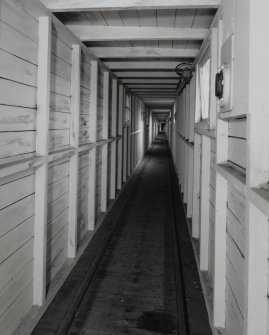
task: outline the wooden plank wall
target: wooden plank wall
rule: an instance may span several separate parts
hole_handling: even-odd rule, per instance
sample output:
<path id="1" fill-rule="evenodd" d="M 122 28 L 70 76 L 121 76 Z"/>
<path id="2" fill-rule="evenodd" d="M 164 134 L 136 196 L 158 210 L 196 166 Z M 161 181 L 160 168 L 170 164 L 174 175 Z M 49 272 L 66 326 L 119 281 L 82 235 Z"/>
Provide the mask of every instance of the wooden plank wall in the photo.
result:
<path id="1" fill-rule="evenodd" d="M 269 118 L 265 88 L 265 76 L 263 71 L 258 72 L 254 64 L 259 57 L 264 61 L 259 63 L 260 68 L 267 68 L 261 38 L 265 36 L 265 31 L 260 22 L 264 9 L 255 4 L 249 7 L 250 1 L 242 2 L 232 1 L 224 1 L 216 16 L 211 31 L 196 61 L 197 70 L 205 57 L 211 57 L 209 118 L 199 122 L 199 103 L 195 108 L 197 123 L 190 119 L 193 110 L 188 101 L 197 101 L 199 94 L 185 88 L 177 98 L 174 108 L 176 112 L 176 122 L 174 126 L 170 125 L 169 131 L 171 148 L 177 173 L 195 254 L 200 274 L 213 334 L 232 335 L 269 334 L 268 297 L 269 288 L 268 272 L 268 229 L 269 205 L 268 180 L 269 172 L 268 149 L 268 132 L 265 125 Z M 233 73 L 232 109 L 222 113 L 214 96 L 214 77 L 222 61 L 222 46 L 232 34 L 234 40 Z M 195 127 L 194 152 L 187 149 L 192 147 L 189 129 L 190 123 Z M 192 204 L 188 193 L 190 181 L 193 182 Z M 245 81 L 239 80 L 239 74 L 244 71 Z M 193 157 L 193 172 L 191 166 L 190 157 Z M 192 212 L 187 211 L 192 205 Z"/>
<path id="2" fill-rule="evenodd" d="M 112 172 L 116 181 L 117 171 L 122 171 L 116 159 L 116 144 L 118 140 L 125 145 L 119 123 L 121 110 L 118 101 L 118 90 L 112 91 L 112 79 L 119 85 L 116 78 L 109 74 L 109 84 L 108 101 L 105 101 L 103 80 L 106 69 L 100 61 L 98 67 L 98 86 L 94 85 L 92 70 L 95 59 L 79 41 L 40 3 L 34 0 L 3 0 L 0 4 L 0 89 L 1 93 L 0 102 L 0 192 L 5 195 L 0 201 L 0 333 L 7 335 L 14 333 L 20 324 L 21 329 L 27 324 L 27 334 L 34 326 L 74 265 L 94 233 L 91 229 L 90 196 L 89 188 L 92 166 L 96 164 L 96 187 L 95 192 L 96 220 L 100 220 L 101 208 L 101 197 L 108 202 L 115 198 L 111 189 L 115 182 L 111 184 Z M 37 157 L 36 152 L 37 107 L 38 76 L 39 66 L 38 53 L 40 42 L 39 17 L 47 17 L 51 25 L 51 51 L 48 64 L 51 70 L 43 74 L 49 78 L 49 116 L 48 143 L 49 153 Z M 38 255 L 34 254 L 34 242 L 35 214 L 38 208 L 35 204 L 36 186 L 35 182 L 36 168 L 48 166 L 43 177 L 48 186 L 43 199 L 47 202 L 47 211 L 43 214 L 46 219 L 43 248 L 45 252 L 42 276 L 46 287 L 46 292 L 34 292 L 39 297 L 38 304 L 43 306 L 39 310 L 33 309 L 34 279 L 34 261 Z M 131 143 L 130 138 L 134 136 L 133 147 L 127 147 L 130 160 L 134 149 L 135 160 L 132 164 L 133 168 L 139 163 L 148 144 L 143 139 L 145 128 L 142 118 L 143 103 L 136 98 L 131 99 L 137 99 L 137 108 L 132 109 L 132 130 L 135 134 L 128 133 L 127 142 Z M 104 107 L 108 103 L 108 138 L 105 134 Z M 107 185 L 101 185 L 101 176 L 107 163 Z M 70 209 L 70 198 L 79 200 L 77 208 Z M 108 147 L 107 162 L 102 159 L 102 149 Z M 75 243 L 70 253 L 69 234 Z M 76 90 L 79 98 L 76 102 L 71 90 Z M 96 160 L 92 162 L 92 152 L 96 149 Z M 97 95 L 97 110 L 95 106 L 95 91 Z M 74 258 L 73 262 L 67 261 L 68 257 Z M 104 196 L 103 190 L 107 190 L 107 197 Z M 97 123 L 93 120 L 97 113 Z M 79 124 L 76 131 L 76 118 Z M 77 217 L 76 223 L 70 221 Z M 74 49 L 80 52 L 75 54 Z M 78 71 L 74 72 L 78 65 Z"/>
<path id="3" fill-rule="evenodd" d="M 37 77 L 38 27 L 38 22 L 11 2 L 6 1 L 1 3 L 0 40 L 1 47 L 0 56 L 0 89 L 1 93 L 0 112 L 0 157 L 7 162 L 15 156 L 29 154 L 35 151 L 36 108 L 37 100 Z M 34 218 L 35 208 L 34 204 L 35 192 L 35 169 L 29 169 L 2 179 L 0 183 L 1 193 L 0 208 L 0 290 L 1 303 L 0 318 L 1 333 L 8 334 L 14 330 L 13 324 L 17 324 L 31 307 L 33 299 L 33 268 Z"/>

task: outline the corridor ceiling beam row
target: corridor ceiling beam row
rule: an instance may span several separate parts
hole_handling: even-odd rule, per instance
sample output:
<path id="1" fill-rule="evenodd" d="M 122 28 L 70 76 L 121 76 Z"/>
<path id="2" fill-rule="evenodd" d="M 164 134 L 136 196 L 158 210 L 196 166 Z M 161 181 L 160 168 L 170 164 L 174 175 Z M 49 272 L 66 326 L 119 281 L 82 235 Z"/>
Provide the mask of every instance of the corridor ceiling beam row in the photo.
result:
<path id="1" fill-rule="evenodd" d="M 90 42 L 99 41 L 126 41 L 130 40 L 134 41 L 157 40 L 203 40 L 206 36 L 208 32 L 208 29 L 190 28 L 182 28 L 148 27 L 142 27 L 124 26 L 124 28 L 121 26 L 100 26 L 86 25 L 83 24 L 79 25 L 66 25 L 81 41 L 92 41 Z"/>
<path id="2" fill-rule="evenodd" d="M 123 81 L 121 82 L 129 86 L 134 84 L 137 85 L 148 85 L 153 84 L 160 85 L 177 84 L 178 82 L 178 78 L 167 79 L 165 78 L 158 78 L 158 82 L 156 82 L 156 79 L 148 78 L 141 78 L 143 79 L 138 78 L 134 79 L 130 78 L 124 78 L 120 80 Z"/>
<path id="3" fill-rule="evenodd" d="M 144 61 L 122 61 L 118 62 L 114 61 L 110 62 L 104 62 L 104 64 L 112 70 L 150 70 L 152 69 L 160 71 L 161 70 L 174 70 L 179 63 L 181 61 L 179 60 L 175 61 L 155 61 L 157 62 L 151 61 L 152 62 Z"/>
<path id="4" fill-rule="evenodd" d="M 95 0 L 41 0 L 46 6 L 49 9 L 54 12 L 64 12 L 87 11 L 99 11 L 122 10 L 135 10 L 170 9 L 178 9 L 201 8 L 217 8 L 220 4 L 220 0 L 170 0 L 168 1 L 158 0 Z"/>
<path id="5" fill-rule="evenodd" d="M 162 108 L 170 107 L 171 101 L 176 95 L 176 91 L 179 81 L 179 77 L 174 70 L 179 63 L 193 63 L 199 54 L 201 46 L 208 34 L 214 16 L 220 4 L 220 0 L 85 0 L 41 0 L 72 33 L 81 40 L 92 54 L 103 62 L 102 63 L 118 77 L 129 93 L 134 94 L 142 99 L 150 96 L 155 98 L 145 105 L 150 109 L 153 104 L 156 109 L 159 103 Z M 170 99 L 167 106 L 161 98 L 166 96 Z"/>
<path id="6" fill-rule="evenodd" d="M 89 47 L 90 51 L 94 53 L 98 58 L 165 58 L 169 57 L 180 58 L 194 58 L 199 54 L 199 49 L 192 49 L 170 48 L 162 48 L 146 47 L 148 48 L 142 47 Z"/>
<path id="7" fill-rule="evenodd" d="M 117 77 L 121 78 L 125 77 L 126 78 L 136 78 L 134 77 L 141 78 L 176 78 L 178 82 L 178 75 L 173 71 L 165 71 L 161 72 L 153 71 L 123 71 L 121 72 L 114 72 Z"/>
<path id="8" fill-rule="evenodd" d="M 153 89 L 161 88 L 166 89 L 171 88 L 175 88 L 178 86 L 176 85 L 157 84 L 143 84 L 145 85 L 139 84 L 140 85 L 135 84 L 131 84 L 127 86 L 131 89 L 140 89 L 155 88 Z"/>

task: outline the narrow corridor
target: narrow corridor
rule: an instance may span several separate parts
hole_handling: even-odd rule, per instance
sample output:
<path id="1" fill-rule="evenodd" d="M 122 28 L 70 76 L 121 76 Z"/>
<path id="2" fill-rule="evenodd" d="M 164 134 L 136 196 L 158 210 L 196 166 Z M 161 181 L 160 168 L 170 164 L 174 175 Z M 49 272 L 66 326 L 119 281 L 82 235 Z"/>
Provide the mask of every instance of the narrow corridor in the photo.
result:
<path id="1" fill-rule="evenodd" d="M 171 168 L 168 148 L 166 138 L 162 135 L 157 138 L 146 157 L 137 182 L 117 222 L 116 229 L 111 231 L 111 236 L 103 256 L 84 293 L 83 297 L 70 322 L 67 333 L 71 335 L 80 334 L 93 334 L 97 335 L 114 334 L 138 334 L 142 335 L 159 334 L 199 334 L 192 329 L 200 329 L 200 334 L 211 334 L 206 315 L 204 301 L 199 299 L 195 302 L 196 310 L 187 310 L 186 306 L 193 297 L 185 296 L 192 291 L 184 287 L 182 292 L 184 280 L 179 270 L 179 258 L 175 253 L 175 239 L 173 207 L 173 191 L 170 184 Z M 59 320 L 56 312 L 65 302 L 63 297 L 56 299 L 53 313 L 47 312 L 35 330 L 33 334 L 60 334 L 56 324 Z M 188 251 L 188 261 L 184 264 L 184 268 L 195 268 L 194 257 Z M 188 278 L 189 287 L 195 283 L 196 278 Z M 201 288 L 196 285 L 199 289 L 194 293 L 197 297 L 201 292 Z M 185 222 L 181 206 L 181 223 Z M 78 277 L 78 272 L 74 271 L 73 277 Z M 69 285 L 69 292 L 73 287 Z M 126 188 L 131 188 L 127 183 Z"/>
<path id="2" fill-rule="evenodd" d="M 112 239 L 90 287 L 85 297 L 80 310 L 68 334 L 175 334 L 177 318 L 176 295 L 171 229 L 169 209 L 170 190 L 167 180 L 169 165 L 166 146 L 163 142 L 158 141 L 152 148 L 148 161 L 143 171 L 137 186 L 122 214 L 118 227 Z"/>

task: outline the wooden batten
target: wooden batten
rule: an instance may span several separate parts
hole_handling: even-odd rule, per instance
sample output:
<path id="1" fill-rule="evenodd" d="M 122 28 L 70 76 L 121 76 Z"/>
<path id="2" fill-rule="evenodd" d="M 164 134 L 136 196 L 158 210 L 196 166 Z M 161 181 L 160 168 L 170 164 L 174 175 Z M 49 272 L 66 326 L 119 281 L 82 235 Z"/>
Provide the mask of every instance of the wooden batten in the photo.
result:
<path id="1" fill-rule="evenodd" d="M 190 218 L 192 217 L 193 209 L 193 202 L 192 204 L 193 198 L 193 188 L 194 164 L 194 151 L 193 147 L 189 145 L 188 148 L 188 183 L 187 188 L 188 186 L 188 190 L 187 195 L 188 193 L 187 202 L 187 217 Z"/>
<path id="2" fill-rule="evenodd" d="M 200 234 L 200 226 L 199 222 L 200 214 L 200 180 L 201 156 L 201 136 L 197 134 L 195 134 L 194 141 L 194 162 L 193 183 L 193 202 L 192 223 L 192 237 L 196 239 L 198 239 Z"/>
<path id="3" fill-rule="evenodd" d="M 118 112 L 118 123 L 117 127 L 118 135 L 120 137 L 117 144 L 117 153 L 118 151 L 117 160 L 117 188 L 119 191 L 122 187 L 122 146 L 123 120 L 123 103 L 124 93 L 124 89 L 122 84 L 120 84 L 119 87 L 119 102 L 118 107 L 119 105 Z"/>
<path id="4" fill-rule="evenodd" d="M 268 254 L 268 222 L 269 194 L 268 190 L 269 172 L 269 160 L 268 156 L 269 134 L 267 130 L 269 121 L 268 106 L 268 93 L 266 89 L 266 79 L 268 76 L 268 65 L 269 49 L 265 48 L 263 42 L 266 35 L 266 30 L 261 22 L 267 22 L 266 13 L 266 8 L 268 11 L 268 2 L 263 0 L 259 4 L 254 2 L 250 2 L 249 15 L 249 74 L 248 93 L 249 109 L 247 117 L 247 150 L 246 173 L 247 200 L 246 231 L 246 277 L 245 285 L 246 289 L 244 335 L 248 335 L 258 333 L 262 335 L 268 334 Z M 257 196 L 260 191 L 263 196 L 261 197 Z"/>
<path id="5" fill-rule="evenodd" d="M 215 87 L 215 76 L 217 72 L 218 68 L 218 30 L 217 28 L 213 28 L 212 27 L 210 39 L 211 37 L 210 48 L 210 91 L 214 93 Z M 209 128 L 211 129 L 215 129 L 216 127 L 217 104 L 216 98 L 214 94 L 210 94 L 209 109 Z"/>
<path id="6" fill-rule="evenodd" d="M 208 271 L 209 242 L 209 196 L 210 174 L 209 176 L 210 170 L 210 139 L 206 136 L 202 135 L 202 142 L 201 165 L 201 214 L 200 237 L 200 271 Z"/>
<path id="7" fill-rule="evenodd" d="M 81 57 L 81 49 L 80 45 L 72 45 L 72 61 L 71 84 L 71 111 L 70 134 L 70 145 L 75 149 L 74 154 L 70 157 L 69 170 L 69 189 L 73 191 L 69 195 L 69 211 L 68 234 L 68 258 L 75 258 L 77 251 L 77 233 L 78 211 L 78 166 L 79 144 L 79 125 L 80 103 L 80 79 Z"/>
<path id="8" fill-rule="evenodd" d="M 89 4 L 89 1 L 85 0 L 76 1 L 72 0 L 41 0 L 48 8 L 54 12 L 85 11 L 92 11 L 129 10 L 145 10 L 168 9 L 176 9 L 207 8 L 217 8 L 220 4 L 220 0 L 171 0 L 167 3 L 163 3 L 163 1 L 157 0 L 146 0 L 141 3 L 136 0 L 103 0 L 102 2 L 93 0 Z"/>
<path id="9" fill-rule="evenodd" d="M 126 26 L 123 30 L 121 26 L 102 26 L 80 25 L 66 25 L 80 40 L 85 41 L 107 41 L 142 40 L 203 40 L 208 33 L 208 29 L 186 28 L 180 28 L 158 27 L 138 27 Z"/>
<path id="10" fill-rule="evenodd" d="M 33 305 L 43 306 L 46 296 L 46 275 L 47 231 L 47 213 L 48 201 L 47 197 L 48 189 L 48 157 L 49 135 L 49 117 L 50 95 L 50 71 L 51 49 L 51 18 L 47 16 L 39 17 L 39 39 L 38 62 L 37 97 L 37 105 L 36 138 L 36 153 L 45 157 L 45 163 L 36 169 L 35 184 L 35 212 L 34 235 L 34 263 L 33 286 Z"/>
<path id="11" fill-rule="evenodd" d="M 89 151 L 89 170 L 88 193 L 88 230 L 94 230 L 95 226 L 95 205 L 96 197 L 95 193 L 96 177 L 96 147 Z M 97 111 L 98 89 L 98 61 L 91 61 L 91 94 L 90 99 L 91 103 L 90 104 L 90 142 L 96 143 L 97 138 Z"/>
<path id="12" fill-rule="evenodd" d="M 247 208 L 246 222 L 248 223 L 246 229 L 246 238 L 247 252 L 246 256 L 247 262 L 247 286 L 246 284 L 247 295 L 245 305 L 246 316 L 244 334 L 248 335 L 256 333 L 259 327 L 259 334 L 263 335 L 267 335 L 268 320 L 268 304 L 267 300 L 268 282 L 268 234 L 268 217 L 263 214 L 255 205 L 248 201 Z"/>
<path id="13" fill-rule="evenodd" d="M 125 183 L 127 179 L 127 152 L 128 146 L 127 148 L 128 134 L 128 127 L 125 126 L 123 129 L 123 177 L 122 181 Z"/>
<path id="14" fill-rule="evenodd" d="M 225 327 L 226 313 L 226 232 L 227 210 L 227 202 L 228 184 L 227 179 L 217 172 L 216 177 L 215 200 L 215 234 L 214 238 L 215 250 L 214 273 L 213 284 L 213 321 L 215 327 Z M 228 158 L 228 122 L 217 119 L 216 155 L 216 164 L 222 164 L 227 162 Z"/>
<path id="15" fill-rule="evenodd" d="M 116 139 L 117 133 L 117 119 L 118 99 L 118 83 L 116 79 L 113 79 L 112 84 L 112 113 L 111 136 Z M 115 199 L 116 191 L 116 141 L 113 141 L 111 145 L 111 156 L 110 177 L 110 199 Z"/>
<path id="16" fill-rule="evenodd" d="M 102 148 L 102 166 L 101 189 L 101 210 L 102 212 L 106 212 L 107 208 L 107 200 L 108 178 L 108 144 L 105 144 Z M 109 72 L 104 72 L 103 98 L 103 121 L 102 138 L 105 140 L 109 139 L 108 138 L 108 134 L 109 114 L 109 92 L 110 86 L 109 88 L 110 79 Z"/>
<path id="17" fill-rule="evenodd" d="M 129 177 L 131 173 L 131 128 L 132 127 L 128 126 L 127 131 L 127 137 L 128 141 L 127 148 L 128 153 L 127 160 L 127 177 Z"/>

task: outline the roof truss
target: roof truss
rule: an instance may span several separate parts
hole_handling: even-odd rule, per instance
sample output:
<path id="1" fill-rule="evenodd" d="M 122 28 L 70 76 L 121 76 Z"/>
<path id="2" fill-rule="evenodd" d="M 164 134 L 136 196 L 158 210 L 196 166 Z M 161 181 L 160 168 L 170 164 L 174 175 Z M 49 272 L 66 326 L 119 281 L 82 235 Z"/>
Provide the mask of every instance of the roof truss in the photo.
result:
<path id="1" fill-rule="evenodd" d="M 106 66 L 113 70 L 142 70 L 174 70 L 176 67 L 180 62 L 180 60 L 176 61 L 155 61 L 157 62 L 151 61 L 131 61 L 111 62 L 105 62 Z"/>
<path id="2" fill-rule="evenodd" d="M 146 40 L 203 40 L 206 36 L 208 32 L 208 29 L 186 28 L 175 28 L 153 27 L 114 26 L 101 26 L 79 25 L 66 25 L 80 40 L 85 41 L 105 41 Z"/>
<path id="3" fill-rule="evenodd" d="M 53 12 L 88 11 L 128 10 L 163 9 L 168 9 L 203 8 L 217 8 L 220 4 L 220 0 L 170 0 L 168 1 L 158 0 L 95 0 L 42 0 L 43 4 Z"/>
<path id="4" fill-rule="evenodd" d="M 181 58 L 194 58 L 199 54 L 199 49 L 187 49 L 165 48 L 141 47 L 90 47 L 89 49 L 94 53 L 96 57 L 101 58 L 166 58 L 170 57 Z"/>

